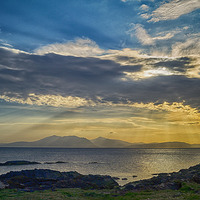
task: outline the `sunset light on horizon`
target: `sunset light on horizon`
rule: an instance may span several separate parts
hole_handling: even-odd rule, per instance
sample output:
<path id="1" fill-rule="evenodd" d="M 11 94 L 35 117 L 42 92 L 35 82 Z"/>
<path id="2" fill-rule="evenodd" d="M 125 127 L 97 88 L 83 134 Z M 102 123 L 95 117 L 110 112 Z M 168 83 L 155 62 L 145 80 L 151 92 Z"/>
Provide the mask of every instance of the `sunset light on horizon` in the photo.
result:
<path id="1" fill-rule="evenodd" d="M 98 1 L 90 0 L 62 1 L 50 0 L 46 1 L 32 0 L 28 1 L 7 0 L 0 2 L 0 143 L 7 143 L 19 141 L 35 141 L 52 135 L 63 136 L 76 136 L 91 139 L 102 137 L 121 140 L 133 143 L 176 142 L 184 142 L 192 144 L 200 144 L 200 6 L 199 0 L 104 0 Z"/>

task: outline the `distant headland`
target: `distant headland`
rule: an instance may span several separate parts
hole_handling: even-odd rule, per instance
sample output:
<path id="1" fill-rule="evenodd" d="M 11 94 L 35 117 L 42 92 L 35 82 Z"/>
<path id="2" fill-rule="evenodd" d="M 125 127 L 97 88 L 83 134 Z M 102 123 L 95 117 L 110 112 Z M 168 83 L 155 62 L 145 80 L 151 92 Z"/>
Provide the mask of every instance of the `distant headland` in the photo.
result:
<path id="1" fill-rule="evenodd" d="M 82 137 L 72 136 L 62 136 L 64 137 L 54 135 L 52 136 L 46 137 L 37 141 L 29 142 L 22 141 L 10 143 L 2 143 L 1 142 L 0 147 L 35 147 L 66 148 L 200 148 L 200 144 L 190 144 L 183 142 L 173 142 L 153 143 L 130 143 L 125 141 L 113 139 L 103 138 L 105 137 L 99 137 L 95 139 L 90 140 L 86 138 Z"/>

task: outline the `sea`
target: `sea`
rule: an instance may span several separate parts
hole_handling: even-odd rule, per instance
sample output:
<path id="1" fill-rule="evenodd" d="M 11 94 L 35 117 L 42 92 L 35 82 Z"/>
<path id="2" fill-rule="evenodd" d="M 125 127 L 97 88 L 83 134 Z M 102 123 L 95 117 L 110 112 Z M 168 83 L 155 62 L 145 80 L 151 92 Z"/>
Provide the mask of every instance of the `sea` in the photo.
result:
<path id="1" fill-rule="evenodd" d="M 48 169 L 57 170 L 62 172 L 66 171 L 76 171 L 82 174 L 95 174 L 108 175 L 119 178 L 118 184 L 123 185 L 129 182 L 150 178 L 158 173 L 166 173 L 175 172 L 185 168 L 196 165 L 200 163 L 200 149 L 91 149 L 87 149 L 51 148 L 12 148 L 0 147 L 0 163 L 13 160 L 23 160 L 40 162 L 43 164 L 35 165 L 7 166 L 0 166 L 0 174 L 4 174 L 10 171 L 18 171 L 28 169 Z M 56 162 L 58 161 L 62 161 L 66 163 L 45 164 L 45 162 Z"/>

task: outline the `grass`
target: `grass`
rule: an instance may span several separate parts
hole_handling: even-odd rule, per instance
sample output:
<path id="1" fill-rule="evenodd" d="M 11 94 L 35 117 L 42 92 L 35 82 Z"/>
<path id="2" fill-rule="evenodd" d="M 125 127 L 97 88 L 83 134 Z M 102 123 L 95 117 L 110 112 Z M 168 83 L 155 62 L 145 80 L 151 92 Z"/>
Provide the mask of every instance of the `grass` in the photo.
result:
<path id="1" fill-rule="evenodd" d="M 8 189 L 0 190 L 0 199 L 3 200 L 66 200 L 122 200 L 200 200 L 200 185 L 192 183 L 183 183 L 182 189 L 178 190 L 169 190 L 153 191 L 131 192 L 125 192 L 113 190 L 96 190 L 70 189 L 69 188 L 63 189 L 57 189 L 56 191 L 46 190 L 44 191 L 26 192 L 15 190 Z"/>

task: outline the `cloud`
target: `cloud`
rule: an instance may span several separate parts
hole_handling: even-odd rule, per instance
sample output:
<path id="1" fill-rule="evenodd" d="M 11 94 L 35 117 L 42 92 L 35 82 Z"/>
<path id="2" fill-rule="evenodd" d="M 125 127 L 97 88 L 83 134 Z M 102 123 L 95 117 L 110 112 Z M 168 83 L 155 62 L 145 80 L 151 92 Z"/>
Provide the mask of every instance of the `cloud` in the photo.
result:
<path id="1" fill-rule="evenodd" d="M 29 53 L 28 52 L 17 49 L 13 48 L 11 44 L 10 46 L 9 44 L 5 46 L 0 46 L 1 49 L 4 49 L 16 54 L 22 53 L 27 54 L 31 54 Z"/>
<path id="2" fill-rule="evenodd" d="M 198 35 L 197 35 L 193 37 L 188 38 L 186 41 L 182 42 L 177 42 L 173 45 L 172 46 L 172 56 L 199 56 L 200 54 L 200 34 Z"/>
<path id="3" fill-rule="evenodd" d="M 57 43 L 44 46 L 34 50 L 34 52 L 27 52 L 17 49 L 9 47 L 1 46 L 0 45 L 0 49 L 4 49 L 6 53 L 21 54 L 38 55 L 43 56 L 47 54 L 55 54 L 65 56 L 86 57 L 91 57 L 103 59 L 108 60 L 106 59 L 111 59 L 111 60 L 116 56 L 136 56 L 141 57 L 141 52 L 137 50 L 129 49 L 131 48 L 126 48 L 119 50 L 112 49 L 104 50 L 99 47 L 95 42 L 89 39 L 87 39 L 77 38 L 76 40 L 66 43 Z"/>
<path id="4" fill-rule="evenodd" d="M 0 48 L 0 54 L 1 58 L 0 65 L 0 75 L 1 73 L 0 82 L 1 86 L 0 91 L 1 95 L 5 92 L 15 92 L 23 95 L 23 97 L 31 93 L 44 95 L 48 94 L 52 95 L 59 94 L 62 96 L 81 96 L 79 95 L 91 96 L 95 94 L 101 93 L 107 88 L 113 87 L 123 74 L 122 71 L 127 67 L 122 68 L 119 64 L 109 60 L 104 60 L 96 58 L 90 58 L 67 56 L 63 56 L 54 54 L 36 55 L 22 54 L 24 53 L 17 54 Z"/>
<path id="5" fill-rule="evenodd" d="M 192 66 L 187 70 L 186 75 L 190 78 L 200 78 L 200 57 L 198 57 L 194 58 L 196 57 L 190 59 L 192 60 L 189 66 Z"/>
<path id="6" fill-rule="evenodd" d="M 104 109 L 104 120 L 101 116 L 102 114 L 98 113 L 98 117 L 93 118 L 92 123 L 91 122 L 91 116 L 85 116 L 81 119 L 81 113 L 76 113 L 76 118 L 78 115 L 79 119 L 76 119 L 76 123 L 93 124 L 97 123 L 100 124 L 102 123 L 107 124 L 114 124 L 116 123 L 129 124 L 135 127 L 135 128 L 144 127 L 144 125 L 138 125 L 142 122 L 147 123 L 156 123 L 153 119 L 149 118 L 139 117 L 142 111 L 143 114 L 147 112 L 154 111 L 162 112 L 162 118 L 174 124 L 189 124 L 195 125 L 199 124 L 200 116 L 199 110 L 197 108 L 193 108 L 189 105 L 185 105 L 184 102 L 178 102 L 168 103 L 170 102 L 156 103 L 152 102 L 148 103 L 138 102 L 134 103 L 130 101 L 117 103 L 108 101 L 104 101 L 100 98 L 96 102 L 82 98 L 69 96 L 64 97 L 59 95 L 43 95 L 29 94 L 27 98 L 22 98 L 17 94 L 15 94 L 15 97 L 10 97 L 8 93 L 8 95 L 0 95 L 0 99 L 2 99 L 7 102 L 14 103 L 42 106 L 46 106 L 66 108 L 71 108 L 88 107 L 95 107 L 98 109 Z M 70 123 L 74 123 L 74 119 L 68 112 L 61 113 L 61 115 L 55 116 L 53 118 L 53 123 L 64 123 L 62 124 Z M 128 112 L 127 108 L 133 111 L 137 117 L 133 117 L 128 118 L 124 118 L 124 114 Z M 114 111 L 122 113 L 114 118 Z M 25 124 L 30 124 L 34 125 L 36 123 L 34 121 Z M 10 123 L 10 125 L 15 125 L 19 123 Z M 152 115 L 156 116 L 156 112 Z M 112 106 L 113 111 L 110 110 Z M 4 123 L 2 125 L 9 125 Z M 110 114 L 107 113 L 109 110 Z M 105 109 L 108 109 L 107 112 Z"/>
<path id="7" fill-rule="evenodd" d="M 172 46 L 172 56 L 177 57 L 181 57 L 185 56 L 190 57 L 191 61 L 188 65 L 188 70 L 187 68 L 186 74 L 188 77 L 195 78 L 200 78 L 200 35 L 198 34 L 194 35 L 193 35 L 183 42 L 177 42 L 173 45 Z"/>
<path id="8" fill-rule="evenodd" d="M 135 25 L 135 34 L 138 39 L 139 40 L 141 44 L 146 45 L 152 45 L 154 44 L 154 40 L 153 39 L 147 32 L 140 24 L 136 24 L 138 25 Z"/>
<path id="9" fill-rule="evenodd" d="M 87 57 L 100 55 L 104 53 L 104 50 L 100 49 L 97 44 L 93 41 L 89 39 L 85 39 L 79 38 L 74 41 L 65 43 L 58 43 L 52 44 L 45 46 L 43 46 L 39 48 L 34 51 L 36 55 L 42 55 L 52 53 L 61 55 L 70 56 Z"/>
<path id="10" fill-rule="evenodd" d="M 8 102 L 12 103 L 12 102 L 16 103 L 32 105 L 44 106 L 45 104 L 46 106 L 61 107 L 74 108 L 82 106 L 91 106 L 95 103 L 90 100 L 86 100 L 85 98 L 75 97 L 70 96 L 64 97 L 60 95 L 37 95 L 33 93 L 28 95 L 28 97 L 24 98 L 21 97 L 17 94 L 12 93 L 13 96 L 13 94 L 17 97 L 9 97 L 9 95 L 0 95 L 0 99 L 2 99 Z"/>
<path id="11" fill-rule="evenodd" d="M 0 43 L 0 45 L 5 46 L 3 47 L 13 48 L 13 46 L 12 45 L 7 43 L 8 42 L 4 42 L 3 40 L 0 40 L 1 45 Z"/>
<path id="12" fill-rule="evenodd" d="M 144 11 L 148 11 L 149 10 L 149 6 L 145 4 L 142 4 L 140 7 L 140 9 Z"/>
<path id="13" fill-rule="evenodd" d="M 140 15 L 142 18 L 147 19 L 151 16 L 150 15 L 146 13 L 144 13 Z"/>
<path id="14" fill-rule="evenodd" d="M 186 77 L 186 70 L 193 69 L 190 65 L 193 61 L 189 58 L 180 58 L 154 57 L 140 54 L 136 51 L 130 49 L 118 50 L 110 50 L 108 54 L 103 57 L 83 57 L 65 56 L 54 54 L 37 55 L 33 54 L 14 53 L 5 49 L 0 49 L 0 86 L 0 94 L 4 100 L 10 101 L 15 100 L 15 102 L 27 102 L 30 98 L 33 105 L 53 105 L 53 100 L 55 97 L 55 104 L 62 105 L 66 100 L 66 107 L 68 104 L 77 105 L 78 100 L 73 103 L 68 97 L 80 98 L 83 106 L 87 104 L 90 99 L 92 102 L 116 104 L 125 103 L 129 101 L 134 102 L 154 102 L 158 101 L 177 102 L 185 100 L 189 105 L 199 106 L 199 98 L 200 93 L 199 89 L 200 79 L 196 79 L 191 77 Z M 135 76 L 140 76 L 139 79 L 133 78 Z M 30 93 L 36 95 L 30 97 Z"/>
<path id="15" fill-rule="evenodd" d="M 174 102 L 170 104 L 169 102 L 159 103 L 157 104 L 152 102 L 150 103 L 136 103 L 132 104 L 133 107 L 142 108 L 146 108 L 152 110 L 158 110 L 174 112 L 180 112 L 185 113 L 198 114 L 198 110 L 196 108 L 192 108 L 192 107 L 188 105 L 184 105 L 183 102 Z"/>
<path id="16" fill-rule="evenodd" d="M 170 33 L 165 34 L 167 35 L 161 36 L 153 37 L 153 40 L 166 40 L 171 38 L 174 37 L 175 34 L 172 32 Z M 176 31 L 176 33 L 177 33 L 177 32 Z"/>
<path id="17" fill-rule="evenodd" d="M 154 45 L 157 40 L 167 40 L 173 37 L 175 37 L 173 36 L 179 32 L 177 31 L 169 32 L 165 34 L 165 33 L 163 34 L 159 33 L 159 35 L 155 37 L 151 37 L 147 32 L 142 26 L 143 25 L 137 24 L 134 27 L 134 29 L 130 29 L 129 33 L 132 37 L 133 35 L 132 31 L 134 30 L 135 32 L 135 34 L 138 39 L 142 45 Z"/>
<path id="18" fill-rule="evenodd" d="M 136 71 L 134 72 L 128 71 L 124 71 L 124 75 L 125 74 L 127 79 L 131 79 L 136 80 L 146 79 L 159 76 L 175 76 L 173 75 L 185 76 L 189 78 L 200 78 L 200 58 L 196 56 L 192 56 L 184 57 L 181 56 L 177 57 L 154 57 L 149 56 L 141 58 L 137 58 L 137 64 L 142 66 L 141 70 Z M 129 59 L 129 64 L 134 61 L 131 59 Z"/>
<path id="19" fill-rule="evenodd" d="M 170 103 L 166 102 L 157 104 L 152 102 L 151 103 L 144 104 L 146 103 L 135 103 L 131 105 L 134 107 L 139 108 L 143 108 L 151 110 L 160 111 L 167 111 L 166 117 L 167 119 L 168 120 L 174 123 L 183 124 L 193 124 L 195 125 L 199 123 L 200 117 L 200 113 L 197 108 L 193 108 L 189 105 L 184 105 L 184 103 L 182 102 L 176 102 Z"/>
<path id="20" fill-rule="evenodd" d="M 117 50 L 107 50 L 107 54 L 100 56 L 99 57 L 100 59 L 109 60 L 113 60 L 113 61 L 122 65 L 126 65 L 125 66 L 129 65 L 133 66 L 135 64 L 135 60 L 145 57 L 146 55 L 143 54 L 139 51 L 134 50 L 129 48 L 123 48 L 125 49 Z M 134 59 L 134 62 L 131 62 L 132 59 Z M 138 64 L 137 62 L 136 66 Z"/>
<path id="21" fill-rule="evenodd" d="M 176 73 L 164 67 L 153 68 L 149 67 L 149 68 L 144 69 L 141 71 L 133 73 L 131 72 L 123 72 L 125 73 L 127 78 L 130 79 L 137 80 L 144 79 L 152 77 L 161 76 L 166 76 L 175 75 L 179 73 Z"/>
<path id="22" fill-rule="evenodd" d="M 172 1 L 162 4 L 160 7 L 153 11 L 152 15 L 151 13 L 151 20 L 150 18 L 149 22 L 156 22 L 166 20 L 173 20 L 178 18 L 182 15 L 187 14 L 195 10 L 200 8 L 200 4 L 199 0 L 170 0 Z"/>

